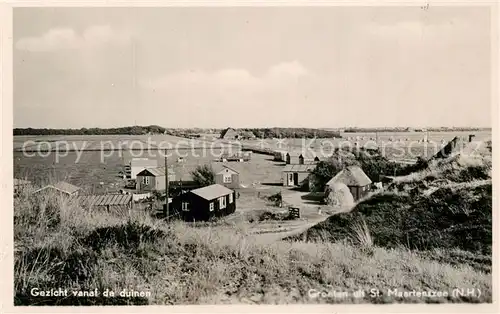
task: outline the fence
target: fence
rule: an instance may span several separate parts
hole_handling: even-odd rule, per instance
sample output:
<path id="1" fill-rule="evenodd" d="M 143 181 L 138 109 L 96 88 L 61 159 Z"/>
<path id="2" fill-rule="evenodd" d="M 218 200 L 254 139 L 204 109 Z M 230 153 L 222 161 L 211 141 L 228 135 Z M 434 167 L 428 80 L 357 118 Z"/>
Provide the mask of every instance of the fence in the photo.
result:
<path id="1" fill-rule="evenodd" d="M 292 217 L 294 219 L 299 219 L 300 217 L 300 209 L 296 207 L 289 207 L 289 213 L 290 217 Z"/>

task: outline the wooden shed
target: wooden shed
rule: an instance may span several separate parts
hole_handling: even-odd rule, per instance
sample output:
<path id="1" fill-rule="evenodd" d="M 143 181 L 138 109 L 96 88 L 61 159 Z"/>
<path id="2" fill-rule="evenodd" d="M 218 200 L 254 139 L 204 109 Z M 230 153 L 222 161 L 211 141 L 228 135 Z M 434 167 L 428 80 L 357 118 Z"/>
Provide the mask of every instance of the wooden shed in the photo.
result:
<path id="1" fill-rule="evenodd" d="M 129 166 L 124 170 L 127 172 L 127 178 L 134 179 L 136 179 L 138 173 L 139 173 L 145 169 L 153 168 L 157 168 L 158 166 L 158 161 L 154 159 L 144 158 L 133 158 L 130 162 Z"/>
<path id="2" fill-rule="evenodd" d="M 181 194 L 173 198 L 170 207 L 172 211 L 183 219 L 189 221 L 206 221 L 213 217 L 222 217 L 234 213 L 236 209 L 236 199 L 234 191 L 219 184 L 214 184 L 208 186 L 192 190 L 186 193 Z"/>
<path id="3" fill-rule="evenodd" d="M 304 181 L 308 178 L 310 174 L 314 169 L 316 165 L 310 164 L 289 164 L 284 167 L 282 171 L 282 178 L 283 186 L 293 187 L 302 185 Z"/>
<path id="4" fill-rule="evenodd" d="M 274 161 L 281 161 L 283 162 L 287 160 L 287 151 L 279 150 L 275 150 L 273 156 L 274 154 Z"/>
<path id="5" fill-rule="evenodd" d="M 165 172 L 165 167 L 158 167 L 156 168 L 149 168 L 143 170 L 137 174 L 136 185 L 136 191 L 161 191 L 166 189 Z M 169 182 L 175 181 L 175 174 L 169 166 Z"/>
<path id="6" fill-rule="evenodd" d="M 104 195 L 84 195 L 78 196 L 77 200 L 79 201 L 82 206 L 90 208 L 97 208 L 105 210 L 111 212 L 121 214 L 128 214 L 133 207 L 133 198 L 131 194 L 106 194 Z"/>
<path id="7" fill-rule="evenodd" d="M 80 190 L 81 190 L 80 187 L 71 184 L 63 181 L 60 181 L 52 185 L 48 185 L 41 188 L 33 192 L 36 193 L 48 193 L 53 192 L 58 193 L 65 196 L 77 196 Z"/>

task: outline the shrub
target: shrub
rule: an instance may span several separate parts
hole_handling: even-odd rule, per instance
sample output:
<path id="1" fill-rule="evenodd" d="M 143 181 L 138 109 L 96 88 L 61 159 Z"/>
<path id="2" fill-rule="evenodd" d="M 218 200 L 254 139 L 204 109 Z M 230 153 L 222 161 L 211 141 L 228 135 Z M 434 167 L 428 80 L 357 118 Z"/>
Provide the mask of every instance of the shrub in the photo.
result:
<path id="1" fill-rule="evenodd" d="M 211 166 L 206 164 L 202 165 L 199 165 L 196 169 L 191 172 L 192 178 L 193 176 L 193 181 L 201 187 L 207 186 L 210 185 L 215 184 L 215 176 L 216 176 L 215 172 Z"/>

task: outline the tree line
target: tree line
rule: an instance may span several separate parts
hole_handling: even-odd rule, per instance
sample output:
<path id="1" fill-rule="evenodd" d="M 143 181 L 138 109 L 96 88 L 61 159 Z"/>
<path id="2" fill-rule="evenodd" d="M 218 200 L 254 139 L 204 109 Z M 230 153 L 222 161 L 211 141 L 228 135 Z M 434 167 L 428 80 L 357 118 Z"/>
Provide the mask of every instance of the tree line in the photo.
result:
<path id="1" fill-rule="evenodd" d="M 156 134 L 166 134 L 185 137 L 195 137 L 202 133 L 209 133 L 209 131 L 214 131 L 218 134 L 222 130 L 216 129 L 188 128 L 167 128 L 155 125 L 148 126 L 131 126 L 111 128 L 86 128 L 72 129 L 68 128 L 64 129 L 40 128 L 14 128 L 13 135 L 103 135 L 133 135 Z M 312 138 L 316 137 L 321 138 L 341 137 L 339 132 L 309 128 L 279 128 L 256 128 L 238 129 L 239 132 L 253 133 L 257 138 Z"/>
<path id="2" fill-rule="evenodd" d="M 132 126 L 112 128 L 87 128 L 73 129 L 67 128 L 63 129 L 41 128 L 14 128 L 13 133 L 15 135 L 116 135 L 123 134 L 138 135 L 152 133 L 163 133 L 168 129 L 155 125 L 149 126 Z"/>
<path id="3" fill-rule="evenodd" d="M 311 128 L 285 128 L 275 127 L 273 128 L 255 128 L 239 129 L 242 131 L 252 132 L 257 138 L 328 138 L 341 137 L 340 132 L 336 131 L 326 130 Z"/>
<path id="4" fill-rule="evenodd" d="M 192 135 L 203 133 L 207 133 L 208 129 L 193 128 L 189 129 L 173 128 L 167 128 L 156 125 L 151 125 L 147 126 L 132 126 L 109 128 L 82 128 L 76 129 L 66 128 L 62 129 L 44 128 L 13 128 L 13 135 L 133 135 L 156 134 L 168 134 L 177 136 Z"/>

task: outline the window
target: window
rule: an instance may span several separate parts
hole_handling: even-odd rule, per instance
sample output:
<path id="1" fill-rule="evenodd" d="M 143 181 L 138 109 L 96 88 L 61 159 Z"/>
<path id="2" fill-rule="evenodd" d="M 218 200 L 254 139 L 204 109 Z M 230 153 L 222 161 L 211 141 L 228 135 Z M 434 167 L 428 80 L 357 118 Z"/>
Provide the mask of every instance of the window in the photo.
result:
<path id="1" fill-rule="evenodd" d="M 232 182 L 232 178 L 231 175 L 224 175 L 223 178 L 223 182 L 226 183 L 230 183 Z"/>
<path id="2" fill-rule="evenodd" d="M 213 202 L 210 202 L 209 206 L 210 205 L 209 209 L 211 212 L 214 211 L 214 203 Z"/>
<path id="3" fill-rule="evenodd" d="M 142 182 L 144 183 L 142 184 L 149 185 L 150 181 L 149 179 L 151 179 L 147 176 L 144 176 Z"/>
<path id="4" fill-rule="evenodd" d="M 233 193 L 229 194 L 229 204 L 232 204 L 233 202 L 233 194 L 231 194 Z"/>
<path id="5" fill-rule="evenodd" d="M 219 200 L 219 207 L 220 209 L 224 209 L 226 206 L 226 198 L 224 197 L 220 197 Z"/>
<path id="6" fill-rule="evenodd" d="M 185 211 L 189 211 L 189 203 L 187 202 L 182 202 L 182 210 Z"/>

